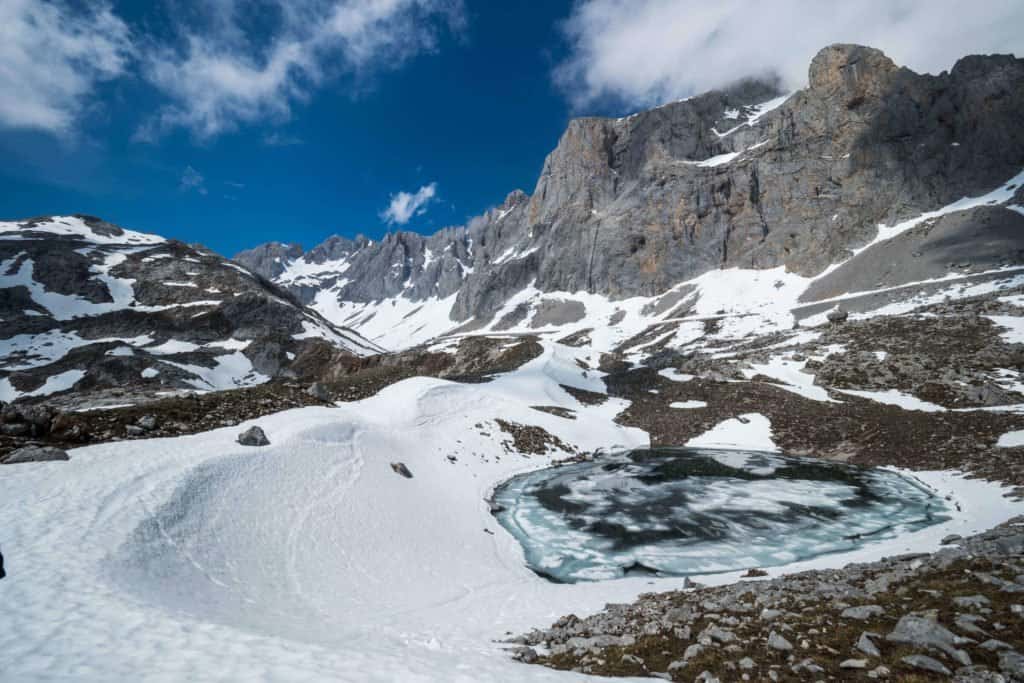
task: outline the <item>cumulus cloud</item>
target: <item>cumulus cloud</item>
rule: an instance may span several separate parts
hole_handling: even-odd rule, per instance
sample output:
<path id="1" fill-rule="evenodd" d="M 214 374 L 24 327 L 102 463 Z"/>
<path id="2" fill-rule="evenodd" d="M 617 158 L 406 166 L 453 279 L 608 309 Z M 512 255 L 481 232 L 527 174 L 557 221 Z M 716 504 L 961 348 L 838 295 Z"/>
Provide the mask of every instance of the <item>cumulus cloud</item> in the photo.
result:
<path id="1" fill-rule="evenodd" d="M 432 182 L 419 188 L 415 193 L 401 192 L 391 195 L 389 206 L 380 213 L 380 217 L 389 224 L 405 225 L 413 216 L 425 214 L 427 205 L 435 198 L 437 183 Z"/>
<path id="2" fill-rule="evenodd" d="M 184 170 L 181 177 L 179 185 L 179 189 L 184 192 L 195 191 L 202 195 L 207 195 L 204 176 L 189 164 Z"/>
<path id="3" fill-rule="evenodd" d="M 554 69 L 554 80 L 577 109 L 604 99 L 640 106 L 657 104 L 731 83 L 748 76 L 776 74 L 792 90 L 805 86 L 809 61 L 820 48 L 835 42 L 855 42 L 880 48 L 899 64 L 934 74 L 951 67 L 957 58 L 966 54 L 998 52 L 1024 54 L 1024 4 L 1018 0 L 977 0 L 968 4 L 955 0 L 871 0 L 837 3 L 814 0 L 775 0 L 769 3 L 737 0 L 580 0 L 562 26 L 569 45 L 569 56 Z"/>
<path id="4" fill-rule="evenodd" d="M 99 81 L 115 78 L 125 72 L 133 51 L 128 27 L 102 2 L 90 3 L 91 9 L 75 9 L 61 2 L 45 2 L 41 0 L 3 0 L 0 4 L 0 127 L 42 130 L 62 134 L 69 132 Z"/>
<path id="5" fill-rule="evenodd" d="M 242 23 L 245 13 L 235 7 L 236 0 L 214 4 L 216 33 L 211 35 L 209 21 L 205 32 L 186 28 L 181 46 L 152 51 L 143 62 L 146 77 L 169 98 L 169 104 L 139 130 L 137 138 L 152 140 L 171 128 L 185 127 L 201 140 L 235 128 L 240 124 L 266 120 L 278 122 L 289 119 L 294 103 L 306 100 L 313 88 L 342 73 L 362 75 L 379 68 L 394 68 L 413 55 L 435 50 L 442 29 L 460 30 L 464 16 L 460 0 L 267 0 L 277 11 L 264 13 L 280 18 L 273 30 L 245 30 Z"/>

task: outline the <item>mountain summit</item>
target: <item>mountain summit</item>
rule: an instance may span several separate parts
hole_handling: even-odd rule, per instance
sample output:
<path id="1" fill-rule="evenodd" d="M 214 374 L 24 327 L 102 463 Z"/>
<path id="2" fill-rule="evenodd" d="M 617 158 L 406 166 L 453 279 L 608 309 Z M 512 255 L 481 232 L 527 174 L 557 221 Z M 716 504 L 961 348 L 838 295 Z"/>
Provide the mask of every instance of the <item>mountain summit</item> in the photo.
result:
<path id="1" fill-rule="evenodd" d="M 591 117 L 573 120 L 544 164 L 532 196 L 514 191 L 501 205 L 457 228 L 447 228 L 430 236 L 398 231 L 377 242 L 333 238 L 302 256 L 292 246 L 264 245 L 237 255 L 234 259 L 286 288 L 334 322 L 361 328 L 388 348 L 404 346 L 453 329 L 505 329 L 545 319 L 537 305 L 508 306 L 526 288 L 574 301 L 556 315 L 557 320 L 583 319 L 588 305 L 575 294 L 596 295 L 609 302 L 663 294 L 685 281 L 722 268 L 768 269 L 783 266 L 791 273 L 811 277 L 844 260 L 877 237 L 880 225 L 892 225 L 967 197 L 984 195 L 1024 169 L 1024 132 L 1018 124 L 1024 105 L 1024 60 L 1002 55 L 964 57 L 948 72 L 930 76 L 899 67 L 877 49 L 855 45 L 832 45 L 820 51 L 810 63 L 808 88 L 784 94 L 772 82 L 750 81 L 617 119 Z M 995 238 L 1015 260 L 1020 245 L 1011 228 L 1020 222 L 1020 215 L 1004 211 L 989 216 Z M 954 230 L 942 242 L 947 251 L 964 241 L 978 242 L 973 233 Z M 898 266 L 887 281 L 899 285 Z"/>

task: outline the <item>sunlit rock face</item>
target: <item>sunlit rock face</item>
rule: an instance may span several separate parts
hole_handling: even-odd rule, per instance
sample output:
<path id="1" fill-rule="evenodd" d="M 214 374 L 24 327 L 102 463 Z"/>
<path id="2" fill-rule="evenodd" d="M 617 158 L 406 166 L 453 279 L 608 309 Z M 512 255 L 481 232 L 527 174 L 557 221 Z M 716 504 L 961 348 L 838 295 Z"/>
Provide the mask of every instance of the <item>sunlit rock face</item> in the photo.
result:
<path id="1" fill-rule="evenodd" d="M 567 582 L 608 579 L 637 573 L 688 575 L 781 565 L 886 539 L 949 519 L 944 501 L 912 479 L 890 471 L 757 452 L 696 449 L 654 449 L 531 472 L 512 479 L 497 489 L 498 519 L 522 544 L 530 568 L 554 581 Z"/>

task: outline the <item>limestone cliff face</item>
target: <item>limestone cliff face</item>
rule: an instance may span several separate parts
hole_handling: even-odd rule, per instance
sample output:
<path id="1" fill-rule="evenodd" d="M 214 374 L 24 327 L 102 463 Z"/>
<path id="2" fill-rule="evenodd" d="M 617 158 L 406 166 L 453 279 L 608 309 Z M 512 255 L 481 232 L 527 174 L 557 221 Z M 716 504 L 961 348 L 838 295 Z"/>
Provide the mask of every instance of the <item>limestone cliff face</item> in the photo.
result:
<path id="1" fill-rule="evenodd" d="M 244 264 L 298 292 L 307 301 L 326 284 L 343 301 L 371 301 L 399 295 L 415 299 L 456 294 L 453 319 L 488 318 L 513 294 L 531 283 L 542 291 L 585 290 L 617 298 L 657 294 L 682 281 L 718 267 L 785 267 L 801 274 L 815 274 L 874 236 L 879 223 L 889 224 L 966 196 L 986 193 L 1024 168 L 1024 128 L 1018 124 L 1024 107 L 1024 60 L 1002 55 L 964 57 L 947 74 L 924 75 L 899 67 L 877 49 L 854 45 L 833 45 L 822 50 L 809 65 L 809 86 L 782 100 L 775 84 L 752 81 L 619 119 L 585 118 L 572 121 L 545 163 L 532 196 L 513 192 L 502 205 L 465 225 L 427 237 L 398 232 L 379 242 L 348 243 L 345 272 L 314 285 L 284 281 L 257 256 L 239 255 Z"/>

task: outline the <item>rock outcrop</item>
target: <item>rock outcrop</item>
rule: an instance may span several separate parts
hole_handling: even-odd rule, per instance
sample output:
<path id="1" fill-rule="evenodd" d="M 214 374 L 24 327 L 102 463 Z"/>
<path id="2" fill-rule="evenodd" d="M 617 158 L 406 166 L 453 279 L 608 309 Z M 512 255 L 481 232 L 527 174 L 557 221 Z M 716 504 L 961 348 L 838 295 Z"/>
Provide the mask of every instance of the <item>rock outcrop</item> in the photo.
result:
<path id="1" fill-rule="evenodd" d="M 930 76 L 899 67 L 880 51 L 858 45 L 831 45 L 812 59 L 808 87 L 785 97 L 773 82 L 749 81 L 619 119 L 587 118 L 573 120 L 545 163 L 532 196 L 516 191 L 500 206 L 458 228 L 448 228 L 428 237 L 399 232 L 378 242 L 334 238 L 292 262 L 303 267 L 279 271 L 280 245 L 270 245 L 237 255 L 239 261 L 311 302 L 318 298 L 365 303 L 396 297 L 416 302 L 457 295 L 450 314 L 453 323 L 491 318 L 514 294 L 531 284 L 540 291 L 593 292 L 615 299 L 659 294 L 680 282 L 721 267 L 767 268 L 781 266 L 801 275 L 815 275 L 875 237 L 879 223 L 891 225 L 965 197 L 985 194 L 1024 169 L 1024 130 L 1016 123 L 1024 106 L 1024 60 L 1004 55 L 963 57 L 949 72 Z M 1012 240 L 1009 258 L 1019 263 L 1021 244 Z M 306 276 L 312 265 L 324 266 L 315 277 Z"/>

